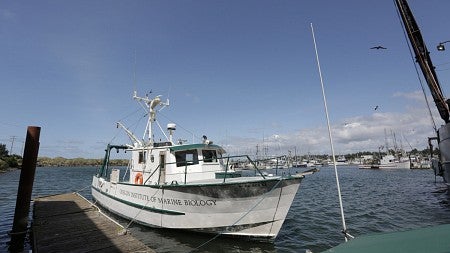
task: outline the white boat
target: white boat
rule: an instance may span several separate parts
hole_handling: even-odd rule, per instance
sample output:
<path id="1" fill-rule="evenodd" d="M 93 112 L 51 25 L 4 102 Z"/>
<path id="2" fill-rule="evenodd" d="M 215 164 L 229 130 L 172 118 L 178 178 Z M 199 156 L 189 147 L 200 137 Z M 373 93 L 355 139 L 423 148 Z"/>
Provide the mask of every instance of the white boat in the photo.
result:
<path id="1" fill-rule="evenodd" d="M 152 125 L 156 122 L 157 107 L 165 107 L 169 102 L 163 103 L 158 96 L 152 99 L 145 97 L 138 97 L 135 92 L 133 98 L 139 102 L 147 112 L 148 118 L 144 141 L 138 138 L 122 124 L 119 123 L 133 143 L 125 145 L 107 145 L 104 164 L 92 178 L 92 197 L 102 206 L 116 214 L 144 225 L 160 228 L 187 230 L 225 235 L 274 239 L 280 230 L 302 180 L 307 173 L 291 175 L 275 176 L 264 176 L 252 161 L 247 157 L 259 173 L 255 176 L 244 177 L 232 170 L 230 157 L 224 157 L 225 151 L 222 147 L 214 144 L 204 136 L 203 142 L 195 144 L 173 144 L 172 137 L 176 128 L 175 124 L 168 124 L 169 136 L 165 142 L 154 142 Z M 124 149 L 131 157 L 126 171 L 112 168 L 108 164 L 110 153 L 114 149 Z"/>
<path id="2" fill-rule="evenodd" d="M 411 167 L 411 160 L 410 162 L 409 158 L 403 157 L 398 158 L 392 155 L 385 155 L 387 156 L 383 156 L 381 160 L 380 159 L 379 169 L 410 169 Z"/>
<path id="3" fill-rule="evenodd" d="M 346 158 L 344 158 L 346 157 L 342 155 L 338 157 L 336 161 L 336 166 L 345 166 L 349 165 L 349 164 Z"/>

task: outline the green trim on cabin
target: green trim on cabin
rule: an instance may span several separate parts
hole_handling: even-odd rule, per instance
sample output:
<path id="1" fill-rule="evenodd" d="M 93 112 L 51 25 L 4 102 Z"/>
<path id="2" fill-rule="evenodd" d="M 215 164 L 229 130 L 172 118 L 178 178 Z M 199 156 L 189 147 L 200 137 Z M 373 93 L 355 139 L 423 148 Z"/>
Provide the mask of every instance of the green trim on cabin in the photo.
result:
<path id="1" fill-rule="evenodd" d="M 208 145 L 204 144 L 187 144 L 189 145 L 184 145 L 172 146 L 168 148 L 172 151 L 188 150 L 193 149 L 207 149 L 209 148 L 214 149 L 218 149 L 225 153 L 225 150 L 220 146 L 213 144 Z"/>
<path id="2" fill-rule="evenodd" d="M 156 208 L 149 207 L 123 200 L 119 198 L 113 196 L 109 194 L 103 192 L 98 189 L 97 188 L 92 186 L 92 188 L 103 195 L 104 195 L 114 200 L 118 201 L 127 205 L 132 206 L 137 208 L 146 210 L 151 212 L 163 214 L 174 215 L 185 215 L 185 213 L 174 211 Z"/>

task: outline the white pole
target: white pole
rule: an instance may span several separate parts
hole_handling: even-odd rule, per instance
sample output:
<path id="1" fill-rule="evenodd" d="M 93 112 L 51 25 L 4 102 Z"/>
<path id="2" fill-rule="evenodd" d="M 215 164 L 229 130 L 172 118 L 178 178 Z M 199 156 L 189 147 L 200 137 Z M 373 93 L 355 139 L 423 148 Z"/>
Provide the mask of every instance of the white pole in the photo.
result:
<path id="1" fill-rule="evenodd" d="M 338 175 L 336 162 L 334 149 L 331 131 L 329 116 L 328 112 L 326 99 L 324 87 L 320 64 L 318 53 L 317 46 L 314 33 L 313 25 L 311 22 L 311 28 L 312 34 L 315 50 L 317 64 L 319 73 L 322 91 L 323 98 L 326 117 L 327 121 L 329 137 L 331 148 L 333 160 L 336 181 L 338 193 L 340 208 L 342 223 L 344 236 L 346 243 L 348 240 L 348 236 L 352 237 L 347 233 L 347 232 L 344 214 L 342 199 Z"/>

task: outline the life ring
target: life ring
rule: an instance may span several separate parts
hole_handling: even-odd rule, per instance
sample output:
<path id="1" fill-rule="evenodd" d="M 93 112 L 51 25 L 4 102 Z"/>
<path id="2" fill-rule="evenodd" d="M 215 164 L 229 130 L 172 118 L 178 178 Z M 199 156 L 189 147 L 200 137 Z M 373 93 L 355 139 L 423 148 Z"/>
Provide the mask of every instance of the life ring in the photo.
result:
<path id="1" fill-rule="evenodd" d="M 141 184 L 142 186 L 143 182 L 143 174 L 139 172 L 135 175 L 135 181 L 134 179 L 135 184 Z"/>

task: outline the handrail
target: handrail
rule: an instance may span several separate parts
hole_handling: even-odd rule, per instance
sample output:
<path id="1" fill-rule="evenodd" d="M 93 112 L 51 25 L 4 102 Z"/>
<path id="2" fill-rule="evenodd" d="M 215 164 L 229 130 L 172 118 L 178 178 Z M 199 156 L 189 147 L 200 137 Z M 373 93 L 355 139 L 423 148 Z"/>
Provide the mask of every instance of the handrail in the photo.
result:
<path id="1" fill-rule="evenodd" d="M 246 156 L 255 168 L 260 174 L 263 178 L 264 180 L 265 178 L 265 177 L 261 171 L 259 169 L 254 162 L 254 160 L 253 162 L 247 154 Z"/>
<path id="2" fill-rule="evenodd" d="M 160 166 L 159 164 L 157 167 L 146 180 L 144 183 L 144 186 L 146 184 L 148 180 L 152 177 L 155 172 L 159 170 Z M 158 183 L 159 185 L 159 182 Z"/>
<path id="3" fill-rule="evenodd" d="M 234 158 L 246 158 L 243 160 L 237 161 L 237 163 L 244 163 L 249 162 L 252 166 L 255 171 L 255 175 L 259 174 L 264 180 L 266 177 L 259 167 L 257 163 L 260 162 L 269 161 L 276 158 L 276 175 L 278 175 L 279 163 L 282 158 L 286 159 L 286 155 L 281 156 L 271 157 L 263 159 L 252 160 L 249 155 L 234 155 L 231 156 L 216 157 L 216 161 L 224 166 L 224 172 L 223 183 L 225 183 L 227 179 L 230 172 L 229 165 L 235 163 L 231 161 Z M 153 177 L 157 171 L 159 175 L 156 185 L 160 185 L 161 173 L 161 165 L 163 164 L 158 164 L 158 165 L 145 180 L 144 185 Z M 187 183 L 188 166 L 198 163 L 193 163 L 193 161 L 183 161 L 184 169 L 183 173 L 184 175 L 184 184 L 188 184 Z M 172 162 L 164 163 L 164 167 L 171 164 L 180 164 L 180 162 Z M 199 159 L 195 161 L 201 162 L 205 161 L 205 159 Z M 108 160 L 109 156 L 107 156 L 105 160 Z M 147 173 L 145 170 L 142 172 Z M 210 161 L 210 159 L 207 160 Z"/>
<path id="4" fill-rule="evenodd" d="M 253 161 L 249 156 L 250 155 L 234 155 L 236 156 L 231 156 L 216 158 L 218 160 L 226 160 L 225 172 L 224 181 L 226 180 L 228 172 L 228 168 L 229 162 L 231 158 L 247 158 L 248 161 L 253 165 L 254 169 L 258 172 L 261 177 L 266 178 L 256 164 L 255 161 L 268 161 L 275 158 L 277 159 L 277 164 L 276 166 L 278 170 L 278 160 L 283 157 L 287 157 L 285 156 L 281 156 L 263 159 L 261 159 Z M 187 168 L 188 166 L 193 164 L 192 161 L 184 161 L 184 168 L 185 166 L 184 173 L 185 177 L 184 180 L 184 184 L 188 183 L 187 182 Z M 174 164 L 179 164 L 179 162 L 172 162 L 168 163 L 165 163 L 165 165 Z M 204 159 L 199 159 L 198 162 L 204 161 Z"/>
<path id="5" fill-rule="evenodd" d="M 223 180 L 223 182 L 224 184 L 227 177 L 228 170 L 229 160 L 231 158 L 227 157 L 227 161 L 225 167 L 225 174 Z"/>
<path id="6" fill-rule="evenodd" d="M 185 167 L 184 176 L 185 174 L 184 180 L 184 184 L 188 183 L 187 182 L 187 169 L 188 163 L 186 160 Z"/>

